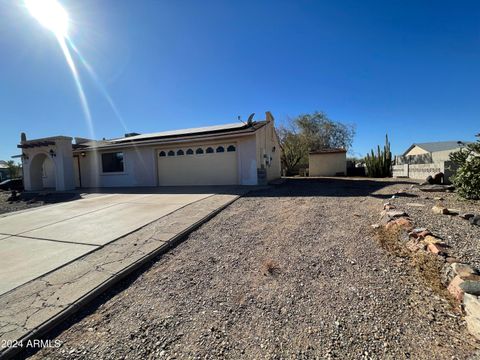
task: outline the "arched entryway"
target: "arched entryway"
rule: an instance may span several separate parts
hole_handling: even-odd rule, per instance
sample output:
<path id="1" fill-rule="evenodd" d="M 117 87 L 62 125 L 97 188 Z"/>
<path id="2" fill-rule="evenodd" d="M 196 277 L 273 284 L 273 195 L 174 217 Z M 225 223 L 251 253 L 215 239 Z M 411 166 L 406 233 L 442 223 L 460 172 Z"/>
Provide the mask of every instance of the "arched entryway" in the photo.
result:
<path id="1" fill-rule="evenodd" d="M 30 179 L 31 189 L 36 191 L 46 189 L 56 189 L 56 167 L 54 162 L 48 154 L 42 153 L 37 153 L 30 162 Z"/>

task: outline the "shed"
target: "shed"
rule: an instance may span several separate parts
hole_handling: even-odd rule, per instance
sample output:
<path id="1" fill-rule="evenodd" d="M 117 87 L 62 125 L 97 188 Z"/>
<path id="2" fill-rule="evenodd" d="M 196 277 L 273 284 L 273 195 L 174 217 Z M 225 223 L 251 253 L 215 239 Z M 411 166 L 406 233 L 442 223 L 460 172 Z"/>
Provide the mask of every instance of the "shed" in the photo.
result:
<path id="1" fill-rule="evenodd" d="M 345 175 L 347 170 L 346 157 L 346 150 L 339 148 L 330 148 L 328 149 L 323 149 L 315 151 L 309 152 L 309 176 L 328 176 Z"/>

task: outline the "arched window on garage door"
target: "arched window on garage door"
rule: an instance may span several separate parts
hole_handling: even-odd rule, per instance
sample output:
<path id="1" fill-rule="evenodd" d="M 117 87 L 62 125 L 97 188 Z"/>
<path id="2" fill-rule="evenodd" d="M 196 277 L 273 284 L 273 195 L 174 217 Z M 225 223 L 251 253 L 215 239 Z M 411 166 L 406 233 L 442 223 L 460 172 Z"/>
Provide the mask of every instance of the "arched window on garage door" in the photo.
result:
<path id="1" fill-rule="evenodd" d="M 227 152 L 234 152 L 236 151 L 236 147 L 233 145 L 229 145 L 227 148 Z"/>
<path id="2" fill-rule="evenodd" d="M 223 146 L 218 146 L 216 150 L 217 153 L 221 153 L 225 152 L 225 150 Z"/>
<path id="3" fill-rule="evenodd" d="M 161 151 L 159 154 L 160 157 L 165 157 L 166 155 L 165 151 Z"/>
<path id="4" fill-rule="evenodd" d="M 206 153 L 209 154 L 214 153 L 214 149 L 212 147 L 208 147 L 206 150 Z"/>
<path id="5" fill-rule="evenodd" d="M 204 154 L 204 150 L 201 148 L 197 148 L 196 150 L 196 154 Z"/>
<path id="6" fill-rule="evenodd" d="M 184 155 L 184 151 L 181 149 L 177 151 L 177 156 L 183 156 Z"/>
<path id="7" fill-rule="evenodd" d="M 168 153 L 168 156 L 175 156 L 175 152 L 172 150 L 171 149 Z"/>
<path id="8" fill-rule="evenodd" d="M 188 149 L 186 152 L 187 155 L 193 155 L 194 153 L 195 152 L 191 149 Z"/>

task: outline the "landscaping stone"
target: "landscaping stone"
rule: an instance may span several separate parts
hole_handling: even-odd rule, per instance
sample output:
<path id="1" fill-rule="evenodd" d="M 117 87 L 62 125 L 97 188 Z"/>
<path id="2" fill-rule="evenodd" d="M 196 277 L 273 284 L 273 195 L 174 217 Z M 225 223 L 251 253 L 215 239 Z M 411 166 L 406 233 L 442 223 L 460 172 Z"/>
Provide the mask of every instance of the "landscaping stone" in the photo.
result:
<path id="1" fill-rule="evenodd" d="M 463 282 L 460 285 L 460 286 L 464 292 L 470 294 L 478 296 L 480 296 L 480 275 L 470 275 L 462 278 Z"/>
<path id="2" fill-rule="evenodd" d="M 391 218 L 406 217 L 409 215 L 406 212 L 397 210 L 391 210 L 386 212 L 386 215 Z"/>
<path id="3" fill-rule="evenodd" d="M 457 275 L 453 279 L 448 286 L 447 289 L 457 300 L 461 302 L 462 301 L 464 296 L 464 292 L 462 288 L 461 289 L 461 285 L 464 281 L 461 277 Z"/>
<path id="4" fill-rule="evenodd" d="M 438 172 L 433 175 L 433 184 L 442 184 L 444 179 L 444 174 L 442 172 Z"/>
<path id="5" fill-rule="evenodd" d="M 442 185 L 435 184 L 431 185 L 423 185 L 419 187 L 421 191 L 428 192 L 443 192 L 452 191 L 456 188 L 452 185 Z"/>
<path id="6" fill-rule="evenodd" d="M 386 226 L 387 229 L 389 229 L 396 226 L 401 227 L 407 230 L 409 230 L 413 228 L 413 226 L 412 222 L 408 219 L 404 217 L 400 217 L 387 223 Z"/>
<path id="7" fill-rule="evenodd" d="M 443 241 L 441 239 L 437 238 L 436 237 L 431 235 L 427 235 L 423 240 L 425 243 L 430 244 L 443 244 Z"/>
<path id="8" fill-rule="evenodd" d="M 438 214 L 449 214 L 448 208 L 436 205 L 432 208 L 433 213 Z"/>
<path id="9" fill-rule="evenodd" d="M 480 215 L 475 215 L 475 216 L 470 218 L 469 220 L 472 225 L 475 225 L 480 226 Z"/>
<path id="10" fill-rule="evenodd" d="M 437 244 L 429 243 L 427 246 L 428 251 L 436 255 L 446 255 L 447 253 L 447 251 L 445 247 L 440 244 Z"/>
<path id="11" fill-rule="evenodd" d="M 467 277 L 471 275 L 476 275 L 477 273 L 476 269 L 472 268 L 470 265 L 461 263 L 454 263 L 450 265 L 455 274 L 458 275 L 463 278 Z"/>
<path id="12" fill-rule="evenodd" d="M 449 208 L 446 210 L 448 211 L 448 215 L 458 215 L 460 212 L 461 211 L 457 209 L 453 209 Z"/>
<path id="13" fill-rule="evenodd" d="M 479 297 L 474 295 L 468 294 L 464 294 L 463 302 L 464 308 L 466 315 L 465 320 L 467 324 L 467 327 L 470 333 L 475 337 L 480 340 L 480 301 Z"/>
<path id="14" fill-rule="evenodd" d="M 461 214 L 458 216 L 464 219 L 468 220 L 476 215 L 472 213 L 465 213 Z"/>

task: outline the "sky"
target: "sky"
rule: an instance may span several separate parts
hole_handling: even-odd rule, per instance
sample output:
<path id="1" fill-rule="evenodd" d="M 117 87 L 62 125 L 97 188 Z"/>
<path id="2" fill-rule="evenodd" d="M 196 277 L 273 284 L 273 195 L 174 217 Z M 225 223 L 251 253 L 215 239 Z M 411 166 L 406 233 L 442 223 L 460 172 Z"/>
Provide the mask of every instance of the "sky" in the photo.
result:
<path id="1" fill-rule="evenodd" d="M 61 1 L 70 16 L 69 38 L 96 73 L 100 82 L 95 82 L 82 65 L 80 56 L 73 54 L 92 114 L 93 132 L 89 130 L 74 81 L 55 36 L 30 15 L 21 0 L 0 0 L 0 160 L 19 153 L 20 132 L 25 132 L 28 139 L 58 135 L 103 138 L 120 137 L 126 132 L 144 133 L 236 122 L 239 115 L 245 121 L 253 111 L 257 120 L 264 119 L 264 111 L 272 111 L 278 125 L 300 114 L 324 111 L 333 120 L 355 125 L 356 133 L 351 154 L 361 156 L 383 141 L 388 132 L 394 154 L 402 153 L 411 143 L 448 140 L 473 141 L 480 130 L 480 1 L 364 0 L 321 1 L 317 0 L 254 0 L 230 1 L 166 0 L 134 1 L 103 0 Z M 118 111 L 113 111 L 102 89 L 108 93 Z"/>

